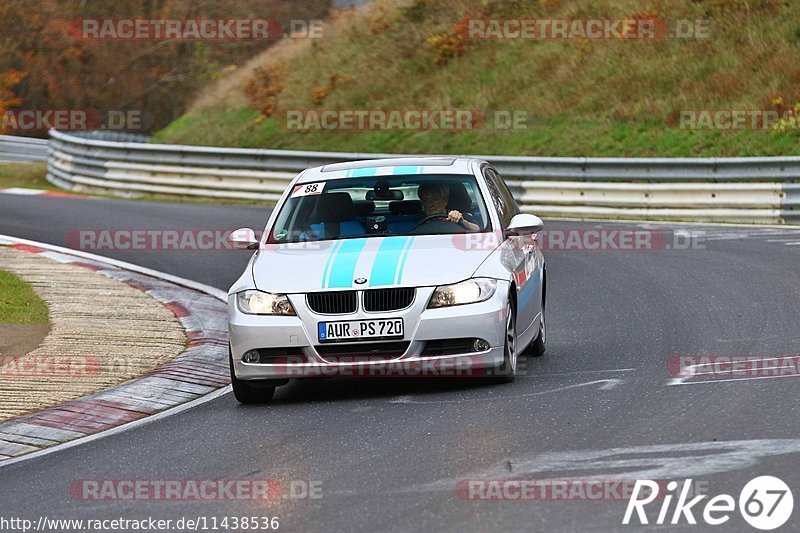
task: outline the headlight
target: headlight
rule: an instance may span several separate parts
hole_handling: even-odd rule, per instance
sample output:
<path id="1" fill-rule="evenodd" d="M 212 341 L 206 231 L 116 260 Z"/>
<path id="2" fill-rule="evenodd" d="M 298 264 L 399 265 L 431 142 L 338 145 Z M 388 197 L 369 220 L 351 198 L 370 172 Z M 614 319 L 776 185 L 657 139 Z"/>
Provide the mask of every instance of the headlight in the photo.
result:
<path id="1" fill-rule="evenodd" d="M 471 279 L 452 285 L 440 286 L 435 289 L 427 308 L 435 308 L 481 302 L 491 298 L 496 289 L 497 283 L 495 280 L 485 279 Z"/>
<path id="2" fill-rule="evenodd" d="M 295 312 L 289 301 L 287 296 L 283 294 L 275 294 L 253 290 L 247 290 L 236 294 L 238 309 L 245 314 L 266 315 L 295 315 Z"/>

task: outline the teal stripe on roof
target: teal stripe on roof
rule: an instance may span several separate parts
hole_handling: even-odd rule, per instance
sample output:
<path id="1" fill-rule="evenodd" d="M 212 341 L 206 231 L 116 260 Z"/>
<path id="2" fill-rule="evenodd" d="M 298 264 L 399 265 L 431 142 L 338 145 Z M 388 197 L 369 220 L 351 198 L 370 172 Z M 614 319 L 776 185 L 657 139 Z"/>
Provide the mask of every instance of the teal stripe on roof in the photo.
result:
<path id="1" fill-rule="evenodd" d="M 393 170 L 393 174 L 396 175 L 422 174 L 423 170 L 423 166 L 396 166 Z"/>
<path id="2" fill-rule="evenodd" d="M 370 168 L 366 168 L 350 169 L 345 177 L 369 177 L 377 175 L 377 168 L 372 167 Z"/>

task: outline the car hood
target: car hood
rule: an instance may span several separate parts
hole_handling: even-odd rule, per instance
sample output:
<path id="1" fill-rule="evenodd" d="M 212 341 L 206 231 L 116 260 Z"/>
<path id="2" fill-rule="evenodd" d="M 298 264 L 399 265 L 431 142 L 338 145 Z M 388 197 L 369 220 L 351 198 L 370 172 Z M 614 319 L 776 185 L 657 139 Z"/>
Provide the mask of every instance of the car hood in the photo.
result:
<path id="1" fill-rule="evenodd" d="M 360 289 L 390 286 L 431 286 L 457 282 L 470 277 L 493 250 L 480 246 L 466 246 L 469 241 L 463 234 L 451 235 L 432 235 L 377 237 L 263 246 L 252 264 L 254 283 L 259 290 L 281 293 L 300 293 L 351 288 Z"/>

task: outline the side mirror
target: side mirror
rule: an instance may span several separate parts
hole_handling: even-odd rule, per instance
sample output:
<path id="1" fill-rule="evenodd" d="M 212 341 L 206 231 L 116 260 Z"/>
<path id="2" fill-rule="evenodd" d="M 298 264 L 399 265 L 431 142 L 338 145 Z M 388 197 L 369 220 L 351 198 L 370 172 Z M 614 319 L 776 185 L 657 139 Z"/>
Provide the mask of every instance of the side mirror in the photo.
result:
<path id="1" fill-rule="evenodd" d="M 513 217 L 505 231 L 505 236 L 516 236 L 532 234 L 540 232 L 544 227 L 543 221 L 537 216 L 529 214 L 518 214 Z"/>
<path id="2" fill-rule="evenodd" d="M 250 250 L 257 249 L 259 245 L 259 241 L 254 231 L 249 228 L 241 228 L 234 231 L 229 235 L 228 239 L 235 249 L 246 249 Z"/>

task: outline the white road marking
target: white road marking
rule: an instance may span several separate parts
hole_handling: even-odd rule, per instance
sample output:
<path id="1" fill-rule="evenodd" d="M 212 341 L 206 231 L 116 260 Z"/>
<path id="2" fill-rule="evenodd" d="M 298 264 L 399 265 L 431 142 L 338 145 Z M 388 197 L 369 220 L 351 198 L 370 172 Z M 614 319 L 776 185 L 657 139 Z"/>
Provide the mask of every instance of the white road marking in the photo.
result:
<path id="1" fill-rule="evenodd" d="M 15 188 L 7 188 L 5 189 L 0 189 L 0 193 L 5 194 L 21 195 L 28 196 L 41 195 L 46 193 L 48 191 L 35 189 Z"/>
<path id="2" fill-rule="evenodd" d="M 550 452 L 504 460 L 490 467 L 453 478 L 440 479 L 420 486 L 403 489 L 393 492 L 453 492 L 459 481 L 476 479 L 538 479 L 577 480 L 585 481 L 596 480 L 610 481 L 614 480 L 700 478 L 719 473 L 750 468 L 759 464 L 763 458 L 800 453 L 800 439 L 764 439 L 758 440 L 722 441 L 668 444 L 622 447 L 596 450 L 577 450 Z"/>
<path id="3" fill-rule="evenodd" d="M 636 227 L 666 231 L 672 230 L 675 237 L 690 238 L 695 238 L 710 242 L 715 241 L 745 240 L 749 239 L 790 246 L 800 246 L 800 233 L 796 225 L 750 225 L 728 224 L 688 223 L 640 223 Z"/>
<path id="4" fill-rule="evenodd" d="M 591 385 L 602 384 L 599 388 L 601 390 L 610 390 L 624 382 L 620 379 L 611 378 L 570 385 L 546 390 L 511 396 L 489 397 L 484 396 L 479 398 L 446 399 L 438 400 L 415 400 L 413 396 L 409 395 L 402 396 L 389 400 L 388 403 L 403 404 L 429 404 L 452 403 L 460 403 L 474 401 L 480 401 L 482 402 L 504 400 L 508 401 L 531 396 L 538 396 Z"/>
<path id="5" fill-rule="evenodd" d="M 702 476 L 755 466 L 762 457 L 800 453 L 800 439 L 764 439 L 756 440 L 705 442 L 635 446 L 596 450 L 560 451 L 510 461 L 514 475 L 563 471 L 591 470 L 591 474 L 577 477 L 581 479 L 605 479 L 614 478 L 637 479 L 669 479 Z M 507 462 L 494 467 L 493 472 L 507 474 Z"/>
<path id="6" fill-rule="evenodd" d="M 58 452 L 93 441 L 140 427 L 177 414 L 216 399 L 232 391 L 231 385 L 229 385 L 204 396 L 150 416 L 90 435 L 47 448 L 11 459 L 0 462 L 0 469 L 19 462 L 28 460 Z"/>
<path id="7" fill-rule="evenodd" d="M 798 378 L 799 376 L 795 374 L 790 375 L 768 376 L 757 376 L 738 378 L 715 379 L 699 381 L 692 381 L 670 382 L 666 385 L 699 385 L 720 383 L 740 381 L 746 381 L 767 379 L 790 378 Z"/>
<path id="8" fill-rule="evenodd" d="M 629 372 L 637 370 L 634 368 L 624 368 L 620 369 L 594 370 L 578 371 L 570 372 L 552 373 L 548 373 L 544 375 L 548 377 L 551 376 L 567 376 L 589 374 L 605 373 L 620 372 Z M 539 378 L 543 376 L 537 375 L 529 375 L 531 376 L 522 375 L 517 378 Z"/>
<path id="9" fill-rule="evenodd" d="M 389 403 L 415 403 L 412 395 L 403 395 L 389 401 Z"/>
<path id="10" fill-rule="evenodd" d="M 203 292 L 219 299 L 224 302 L 227 302 L 227 294 L 226 292 L 210 286 L 187 279 L 175 276 L 130 263 L 86 252 L 35 241 L 4 235 L 0 234 L 0 244 L 20 244 L 32 246 L 43 249 L 67 254 L 96 261 L 118 267 L 127 270 L 143 274 L 181 286 L 197 290 Z"/>
<path id="11" fill-rule="evenodd" d="M 730 382 L 793 377 L 797 378 L 799 374 L 787 374 L 771 376 L 750 376 L 738 378 L 726 378 L 720 379 L 714 378 L 696 381 L 686 381 L 695 377 L 725 375 L 746 372 L 746 369 L 738 370 L 727 370 L 704 372 L 698 372 L 697 368 L 707 368 L 710 363 L 698 363 L 700 364 L 689 365 L 683 370 L 683 374 L 668 381 L 666 386 L 683 385 L 693 385 Z M 787 358 L 769 357 L 770 358 L 764 358 L 737 360 L 735 364 L 750 363 L 761 363 L 772 360 L 776 361 Z M 758 371 L 776 370 L 780 370 L 784 367 L 775 366 L 770 367 L 760 367 Z M 800 356 L 789 356 L 788 358 L 800 358 Z"/>

